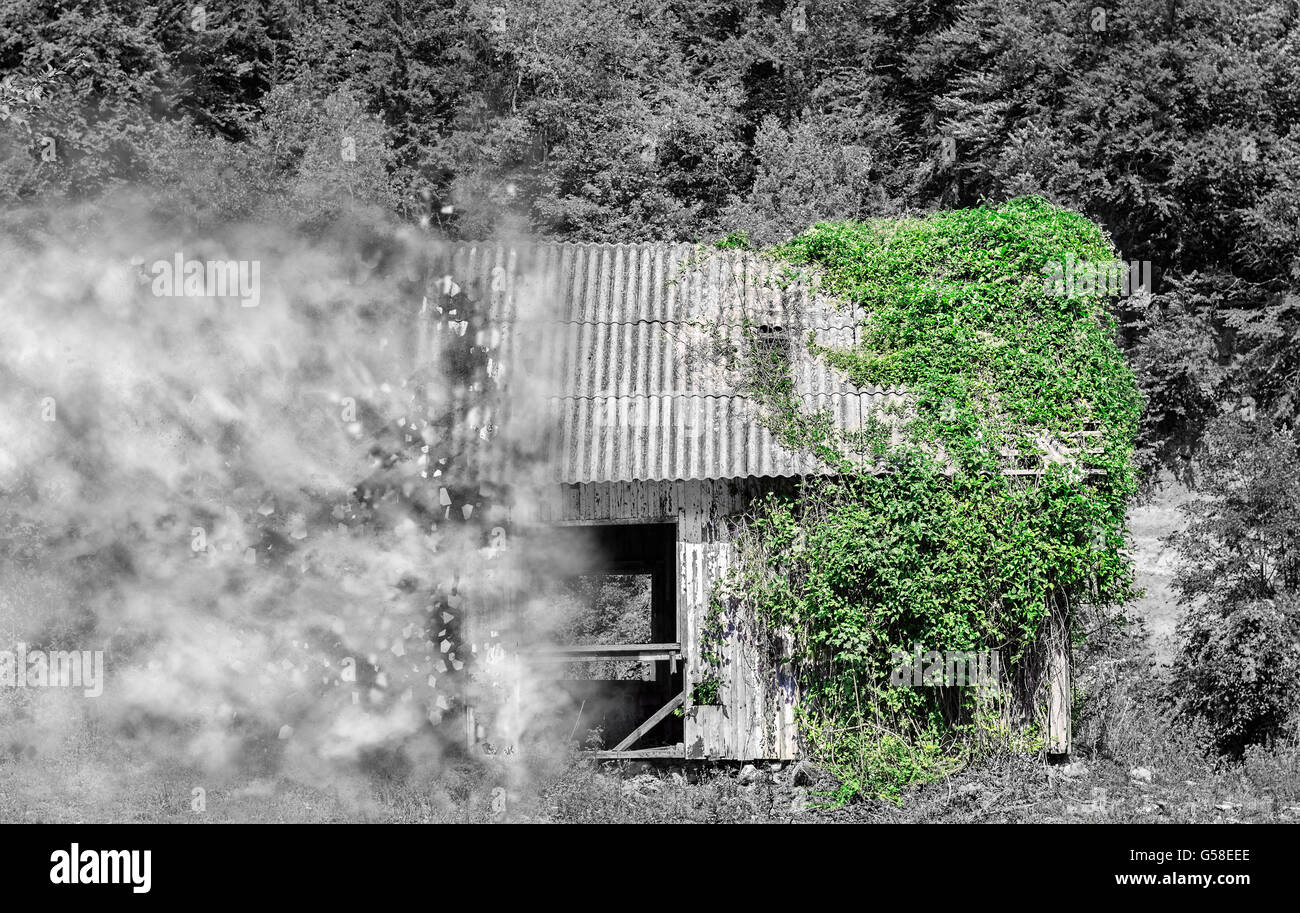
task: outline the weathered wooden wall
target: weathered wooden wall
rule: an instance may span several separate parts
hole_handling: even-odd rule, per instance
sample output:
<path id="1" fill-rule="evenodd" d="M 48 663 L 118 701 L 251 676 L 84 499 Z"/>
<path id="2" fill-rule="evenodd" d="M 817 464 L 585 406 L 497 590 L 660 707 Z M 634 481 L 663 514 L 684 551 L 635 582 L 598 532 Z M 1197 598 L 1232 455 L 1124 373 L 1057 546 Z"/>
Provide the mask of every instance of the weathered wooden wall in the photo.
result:
<path id="1" fill-rule="evenodd" d="M 730 539 L 726 520 L 742 513 L 753 499 L 772 489 L 785 480 L 748 478 L 744 479 L 591 483 L 556 486 L 534 502 L 534 509 L 525 515 L 516 511 L 516 519 L 524 522 L 549 523 L 587 523 L 620 522 L 632 523 L 677 522 L 679 527 L 679 542 L 710 542 Z"/>
<path id="2" fill-rule="evenodd" d="M 798 755 L 794 714 L 795 691 L 789 669 L 779 664 L 768 635 L 761 633 L 749 619 L 725 616 L 717 670 L 703 663 L 701 641 L 709 610 L 712 590 L 735 560 L 735 548 L 732 542 L 691 543 L 678 541 L 679 595 L 685 610 L 684 649 L 688 659 L 688 687 L 692 687 L 710 673 L 720 676 L 719 701 L 716 705 L 688 705 L 684 735 L 687 758 L 762 759 L 792 759 Z"/>
<path id="3" fill-rule="evenodd" d="M 735 559 L 732 523 L 766 492 L 790 488 L 790 480 L 750 479 L 603 483 L 558 486 L 553 493 L 535 502 L 530 516 L 516 519 L 541 524 L 580 524 L 674 522 L 677 527 L 677 587 L 678 629 L 685 655 L 685 679 L 688 692 L 712 671 L 702 660 L 701 641 L 714 587 Z M 795 689 L 789 669 L 778 664 L 779 652 L 745 619 L 728 619 L 721 648 L 719 704 L 686 706 L 684 733 L 687 758 L 756 759 L 792 759 L 798 755 L 794 717 Z"/>

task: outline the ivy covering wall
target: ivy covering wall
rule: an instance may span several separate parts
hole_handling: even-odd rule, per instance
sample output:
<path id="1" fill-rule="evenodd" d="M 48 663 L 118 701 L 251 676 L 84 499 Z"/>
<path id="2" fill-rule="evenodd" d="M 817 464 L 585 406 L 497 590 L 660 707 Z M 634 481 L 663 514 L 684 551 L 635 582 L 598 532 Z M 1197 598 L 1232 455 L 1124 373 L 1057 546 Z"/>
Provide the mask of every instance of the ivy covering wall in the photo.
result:
<path id="1" fill-rule="evenodd" d="M 744 611 L 768 632 L 782 631 L 800 680 L 806 737 L 814 751 L 840 770 L 844 794 L 863 790 L 892 797 L 902 785 L 942 773 L 973 750 L 1033 750 L 1041 745 L 1034 705 L 1042 699 L 1045 622 L 1053 607 L 1075 619 L 1110 616 L 1132 593 L 1133 569 L 1126 553 L 1125 510 L 1136 488 L 1133 450 L 1142 404 L 1133 376 L 1118 347 L 1104 284 L 1052 279 L 1087 275 L 1086 265 L 1115 263 L 1117 254 L 1099 228 L 1083 217 L 1033 197 L 916 219 L 823 223 L 766 252 L 861 316 L 858 346 L 843 351 L 811 347 L 861 387 L 907 390 L 906 406 L 874 417 L 862 432 L 842 432 L 825 416 L 804 412 L 781 356 L 754 336 L 746 352 L 730 352 L 745 392 L 763 404 L 764 420 L 790 444 L 813 452 L 839 474 L 805 480 L 799 497 L 763 501 L 740 535 L 740 564 L 718 600 L 718 615 Z M 890 687 L 898 655 L 926 651 L 998 651 L 1003 687 Z"/>

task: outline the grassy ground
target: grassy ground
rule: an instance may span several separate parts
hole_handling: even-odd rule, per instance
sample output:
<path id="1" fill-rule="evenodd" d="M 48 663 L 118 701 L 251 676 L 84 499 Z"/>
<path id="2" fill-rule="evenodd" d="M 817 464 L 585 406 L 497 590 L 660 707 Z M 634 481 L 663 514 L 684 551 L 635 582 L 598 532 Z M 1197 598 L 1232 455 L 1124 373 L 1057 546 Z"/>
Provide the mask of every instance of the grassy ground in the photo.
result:
<path id="1" fill-rule="evenodd" d="M 683 768 L 679 766 L 556 764 L 548 775 L 513 788 L 493 770 L 442 770 L 434 781 L 371 782 L 364 788 L 316 788 L 282 778 L 206 787 L 202 811 L 193 808 L 195 776 L 179 771 L 116 776 L 92 763 L 75 772 L 23 762 L 0 765 L 0 820 L 7 822 L 147 822 L 176 823 L 391 822 L 395 823 L 522 822 L 766 823 L 865 822 L 1189 822 L 1193 823 L 1300 822 L 1300 752 L 1260 757 L 1235 768 L 1218 771 L 1188 756 L 1171 766 L 1149 768 L 1150 782 L 1132 775 L 1125 761 L 1096 757 L 1060 769 L 1027 757 L 1005 757 L 907 792 L 900 805 L 873 799 L 838 808 L 819 807 L 834 785 L 824 777 L 796 786 L 796 768 Z"/>

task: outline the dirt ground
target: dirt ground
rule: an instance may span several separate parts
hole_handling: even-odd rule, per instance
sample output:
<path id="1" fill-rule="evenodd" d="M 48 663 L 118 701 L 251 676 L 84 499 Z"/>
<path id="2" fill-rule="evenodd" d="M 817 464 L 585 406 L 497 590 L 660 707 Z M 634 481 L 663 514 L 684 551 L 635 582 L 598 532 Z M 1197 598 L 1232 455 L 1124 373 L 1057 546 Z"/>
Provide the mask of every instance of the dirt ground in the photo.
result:
<path id="1" fill-rule="evenodd" d="M 1174 552 L 1165 542 L 1167 537 L 1184 526 L 1186 522 L 1178 507 L 1191 497 L 1185 487 L 1172 483 L 1162 488 L 1149 502 L 1130 508 L 1129 526 L 1133 539 L 1133 555 L 1138 585 L 1145 593 L 1133 604 L 1132 613 L 1144 621 L 1154 655 L 1158 663 L 1165 665 L 1171 661 L 1175 646 L 1175 629 L 1178 619 L 1178 609 L 1171 586 L 1175 565 Z"/>

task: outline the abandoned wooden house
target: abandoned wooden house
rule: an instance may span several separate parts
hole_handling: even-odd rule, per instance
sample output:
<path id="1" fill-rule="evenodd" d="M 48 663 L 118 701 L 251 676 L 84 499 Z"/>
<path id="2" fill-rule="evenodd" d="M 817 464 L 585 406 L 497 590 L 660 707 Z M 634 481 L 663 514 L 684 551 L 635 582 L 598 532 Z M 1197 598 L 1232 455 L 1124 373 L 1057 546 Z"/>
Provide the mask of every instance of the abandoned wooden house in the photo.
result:
<path id="1" fill-rule="evenodd" d="M 556 675 L 580 663 L 608 674 L 572 676 L 567 683 L 577 732 L 583 718 L 605 721 L 602 756 L 701 759 L 791 759 L 797 757 L 796 686 L 789 669 L 745 629 L 725 631 L 720 678 L 708 704 L 692 699 L 705 675 L 701 639 L 714 587 L 734 559 L 731 523 L 767 492 L 790 489 L 801 477 L 829 470 L 784 446 L 763 424 L 756 404 L 742 395 L 716 349 L 756 331 L 787 358 L 795 389 L 809 411 L 829 410 L 841 427 L 852 431 L 902 393 L 858 389 L 808 351 L 807 339 L 842 348 L 855 344 L 857 320 L 797 283 L 783 288 L 774 264 L 737 251 L 702 251 L 690 245 L 460 243 L 440 249 L 444 307 L 425 303 L 418 338 L 424 359 L 441 331 L 475 342 L 481 381 L 470 386 L 457 433 L 484 447 L 479 476 L 516 482 L 509 515 L 510 537 L 539 536 L 567 554 L 586 556 L 582 577 L 613 583 L 605 598 L 627 603 L 606 607 L 623 622 L 637 605 L 636 621 L 570 644 L 511 644 L 536 664 L 551 663 Z M 471 740 L 484 734 L 468 709 L 467 734 Z"/>

